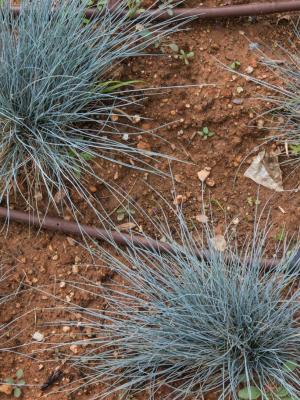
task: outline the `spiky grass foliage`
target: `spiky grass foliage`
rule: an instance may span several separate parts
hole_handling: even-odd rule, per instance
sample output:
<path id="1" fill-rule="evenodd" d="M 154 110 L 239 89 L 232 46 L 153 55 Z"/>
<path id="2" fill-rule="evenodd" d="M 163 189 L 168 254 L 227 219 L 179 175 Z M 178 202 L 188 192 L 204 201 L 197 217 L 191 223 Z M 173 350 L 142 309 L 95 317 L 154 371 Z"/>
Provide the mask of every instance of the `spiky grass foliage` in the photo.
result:
<path id="1" fill-rule="evenodd" d="M 299 27 L 295 27 L 294 32 L 295 36 L 291 44 L 293 50 L 289 50 L 281 46 L 278 53 L 272 57 L 268 56 L 262 51 L 258 51 L 262 57 L 262 64 L 268 67 L 272 73 L 271 75 L 278 83 L 272 83 L 267 79 L 263 80 L 257 79 L 252 76 L 248 76 L 249 79 L 271 91 L 275 94 L 261 98 L 266 102 L 271 103 L 271 109 L 263 114 L 264 116 L 269 115 L 271 120 L 266 128 L 270 130 L 270 133 L 266 139 L 268 141 L 274 141 L 281 145 L 284 154 L 288 156 L 283 163 L 293 163 L 298 164 L 300 160 L 300 117 L 299 113 L 300 105 L 300 55 L 297 47 L 300 37 Z"/>
<path id="2" fill-rule="evenodd" d="M 149 16 L 140 16 L 138 21 L 128 18 L 125 11 L 127 2 L 120 2 L 112 13 L 105 5 L 101 14 L 87 23 L 83 17 L 90 0 L 61 0 L 57 8 L 55 0 L 25 0 L 21 2 L 21 11 L 18 17 L 13 18 L 8 1 L 1 2 L 0 19 L 0 162 L 1 201 L 6 196 L 8 204 L 11 193 L 21 194 L 30 207 L 35 207 L 42 191 L 54 206 L 62 198 L 74 207 L 70 193 L 71 188 L 90 204 L 89 195 L 84 188 L 83 179 L 90 174 L 101 183 L 101 175 L 95 178 L 91 160 L 98 156 L 109 161 L 132 166 L 123 156 L 129 157 L 134 163 L 146 155 L 148 162 L 143 158 L 145 167 L 154 153 L 141 150 L 121 139 L 125 133 L 143 133 L 139 129 L 111 119 L 116 108 L 122 109 L 139 101 L 142 96 L 137 93 L 133 100 L 133 89 L 123 91 L 124 83 L 113 80 L 113 69 L 125 59 L 143 54 L 145 48 L 162 36 L 174 31 L 180 24 L 179 20 L 176 28 L 168 22 L 153 22 Z M 53 198 L 58 191 L 58 198 Z"/>
<path id="3" fill-rule="evenodd" d="M 11 268 L 7 268 L 2 263 L 0 266 L 0 354 L 5 351 L 7 352 L 12 350 L 12 344 L 17 336 L 16 332 L 9 334 L 14 323 L 14 319 L 9 320 L 4 310 L 5 304 L 9 301 L 15 296 L 17 291 L 10 288 L 7 284 L 9 278 L 11 274 L 12 270 Z"/>
<path id="4" fill-rule="evenodd" d="M 220 399 L 237 397 L 237 393 L 244 387 L 249 396 L 254 391 L 263 398 L 279 399 L 278 390 L 284 391 L 286 398 L 299 398 L 299 370 L 287 366 L 300 366 L 300 312 L 298 277 L 299 265 L 294 263 L 294 268 L 290 269 L 294 256 L 293 252 L 286 253 L 275 268 L 266 271 L 263 259 L 268 230 L 257 232 L 239 249 L 234 238 L 227 238 L 227 249 L 223 252 L 224 238 L 214 235 L 208 227 L 202 234 L 190 233 L 184 219 L 179 215 L 179 236 L 176 241 L 168 227 L 161 232 L 170 246 L 170 252 L 159 252 L 135 247 L 129 240 L 127 250 L 109 251 L 99 247 L 95 254 L 101 261 L 101 267 L 117 274 L 111 284 L 97 284 L 85 281 L 80 289 L 98 295 L 99 308 L 75 308 L 84 317 L 80 322 L 80 329 L 89 329 L 89 338 L 76 341 L 80 348 L 80 355 L 74 357 L 74 365 L 85 369 L 86 375 L 83 385 L 97 382 L 108 386 L 96 398 L 103 398 L 114 393 L 137 393 L 146 389 L 150 398 L 199 399 L 207 392 L 215 391 Z M 208 250 L 207 255 L 202 252 L 204 243 Z"/>

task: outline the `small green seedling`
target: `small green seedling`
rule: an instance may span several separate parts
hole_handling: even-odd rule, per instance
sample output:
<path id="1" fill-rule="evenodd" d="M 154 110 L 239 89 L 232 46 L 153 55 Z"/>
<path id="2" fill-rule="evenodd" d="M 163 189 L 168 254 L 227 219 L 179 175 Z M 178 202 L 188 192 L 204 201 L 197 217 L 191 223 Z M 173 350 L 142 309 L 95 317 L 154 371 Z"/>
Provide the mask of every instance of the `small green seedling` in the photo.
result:
<path id="1" fill-rule="evenodd" d="M 240 62 L 236 60 L 237 61 L 233 61 L 229 66 L 230 68 L 234 70 L 238 70 L 240 68 L 241 64 Z"/>
<path id="2" fill-rule="evenodd" d="M 260 205 L 260 201 L 258 199 L 254 199 L 254 198 L 250 196 L 251 197 L 247 197 L 247 202 L 251 207 L 255 205 L 255 206 Z"/>
<path id="3" fill-rule="evenodd" d="M 145 11 L 145 9 L 140 7 L 142 2 L 142 0 L 128 0 L 127 2 L 128 12 L 127 17 L 129 18 L 133 18 L 138 14 L 140 14 Z"/>
<path id="4" fill-rule="evenodd" d="M 176 43 L 172 43 L 167 46 L 173 51 L 174 55 L 174 58 L 182 60 L 186 65 L 189 65 L 189 60 L 193 59 L 194 57 L 194 52 L 192 51 L 188 51 L 188 52 L 184 50 L 179 48 L 179 47 Z"/>
<path id="5" fill-rule="evenodd" d="M 285 236 L 285 228 L 283 225 L 278 232 L 275 237 L 275 240 L 281 242 L 284 240 Z"/>
<path id="6" fill-rule="evenodd" d="M 186 65 L 189 65 L 189 60 L 194 58 L 194 52 L 192 51 L 186 52 L 182 49 L 180 49 L 179 53 L 177 58 L 178 58 L 183 61 Z"/>
<path id="7" fill-rule="evenodd" d="M 206 126 L 207 127 L 203 127 L 201 131 L 199 132 L 201 136 L 202 136 L 204 140 L 206 140 L 214 135 L 214 132 L 210 131 L 208 127 Z"/>
<path id="8" fill-rule="evenodd" d="M 107 3 L 107 0 L 98 0 L 96 4 L 97 9 L 101 12 Z M 86 17 L 84 17 L 83 20 L 83 24 L 86 25 L 90 22 L 90 19 Z M 89 0 L 87 4 L 88 7 L 90 7 L 94 6 L 94 0 Z"/>
<path id="9" fill-rule="evenodd" d="M 117 215 L 117 221 L 121 222 L 122 221 L 127 217 L 130 217 L 135 214 L 135 210 L 130 208 L 131 207 L 125 208 L 127 207 L 121 207 L 116 210 Z"/>
<path id="10" fill-rule="evenodd" d="M 104 94 L 108 94 L 119 90 L 126 86 L 135 85 L 133 84 L 143 83 L 143 81 L 139 80 L 120 81 L 114 80 L 116 81 L 111 80 L 111 81 L 100 82 L 96 87 L 100 92 Z"/>
<path id="11" fill-rule="evenodd" d="M 98 0 L 97 3 L 97 9 L 100 11 L 104 10 L 103 9 L 107 4 L 107 0 Z"/>
<path id="12" fill-rule="evenodd" d="M 300 154 L 300 144 L 290 144 L 289 147 L 290 150 L 292 155 L 297 156 Z"/>
<path id="13" fill-rule="evenodd" d="M 10 378 L 5 379 L 5 383 L 13 387 L 13 396 L 16 398 L 20 398 L 22 394 L 22 389 L 25 384 L 26 384 L 24 379 L 22 379 L 24 374 L 23 369 L 18 369 L 15 375 L 15 378 Z"/>
<path id="14" fill-rule="evenodd" d="M 259 398 L 273 400 L 297 400 L 292 397 L 286 388 L 282 386 L 278 386 L 270 392 L 264 390 L 260 390 L 257 386 L 251 385 L 246 386 L 239 390 L 238 395 L 239 399 L 244 400 L 255 400 Z M 299 366 L 294 361 L 290 360 L 283 365 L 283 371 L 288 372 L 293 372 Z M 239 382 L 245 384 L 247 381 L 246 375 L 241 375 Z"/>
<path id="15" fill-rule="evenodd" d="M 244 400 L 255 400 L 261 397 L 261 392 L 257 387 L 253 386 L 248 386 L 250 387 L 244 387 L 243 389 L 239 390 L 238 395 L 239 399 Z"/>
<path id="16" fill-rule="evenodd" d="M 173 16 L 174 14 L 173 8 L 174 6 L 173 0 L 163 0 L 162 3 L 163 4 L 158 5 L 158 8 L 161 10 L 166 11 L 169 16 Z"/>

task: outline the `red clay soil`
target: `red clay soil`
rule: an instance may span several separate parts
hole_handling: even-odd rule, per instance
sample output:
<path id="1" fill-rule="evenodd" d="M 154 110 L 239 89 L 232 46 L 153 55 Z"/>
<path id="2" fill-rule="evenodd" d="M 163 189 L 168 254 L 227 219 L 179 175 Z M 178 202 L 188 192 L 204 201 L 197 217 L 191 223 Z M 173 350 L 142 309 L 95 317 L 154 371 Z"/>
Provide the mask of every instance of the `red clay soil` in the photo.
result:
<path id="1" fill-rule="evenodd" d="M 273 82 L 275 78 L 270 71 L 259 65 L 257 54 L 250 49 L 249 43 L 258 43 L 263 51 L 272 52 L 278 58 L 278 44 L 287 44 L 293 36 L 290 18 L 271 17 L 235 19 L 228 21 L 203 21 L 190 24 L 189 29 L 164 40 L 165 44 L 176 43 L 182 50 L 195 52 L 195 56 L 187 66 L 171 54 L 149 57 L 124 63 L 118 74 L 125 79 L 141 79 L 146 82 L 148 87 L 195 85 L 187 88 L 164 90 L 163 94 L 149 95 L 141 108 L 129 111 L 143 118 L 139 125 L 148 131 L 165 125 L 158 131 L 163 140 L 151 136 L 136 140 L 133 145 L 145 146 L 155 151 L 168 154 L 186 162 L 172 162 L 172 172 L 175 180 L 176 196 L 182 196 L 183 208 L 188 220 L 197 224 L 196 216 L 201 213 L 201 191 L 197 172 L 206 167 L 211 167 L 210 186 L 206 186 L 204 197 L 207 205 L 211 206 L 218 231 L 222 232 L 225 228 L 225 220 L 235 219 L 241 242 L 253 229 L 258 186 L 242 175 L 254 156 L 253 150 L 262 143 L 267 132 L 258 128 L 256 116 L 265 111 L 269 105 L 258 102 L 254 96 L 266 95 L 266 91 L 232 72 L 226 71 L 220 64 L 230 65 L 233 61 L 240 61 L 240 71 L 244 72 L 249 66 L 254 67 L 253 76 Z M 92 261 L 83 248 L 72 239 L 61 234 L 30 230 L 27 226 L 11 223 L 8 229 L 1 233 L 0 249 L 2 265 L 15 268 L 2 290 L 16 289 L 23 283 L 17 296 L 1 308 L 0 323 L 8 322 L 21 316 L 1 341 L 7 340 L 11 346 L 21 346 L 31 341 L 33 333 L 38 332 L 44 334 L 44 342 L 40 345 L 33 344 L 19 349 L 27 354 L 33 353 L 32 358 L 8 352 L 0 353 L 0 377 L 2 381 L 15 375 L 17 369 L 22 368 L 27 387 L 22 390 L 22 399 L 33 400 L 46 396 L 52 400 L 77 399 L 87 400 L 103 389 L 97 385 L 71 392 L 48 394 L 61 389 L 68 383 L 76 387 L 75 381 L 81 377 L 81 372 L 70 367 L 64 360 L 73 351 L 67 347 L 67 356 L 56 349 L 34 353 L 39 349 L 49 347 L 45 344 L 78 337 L 78 331 L 72 328 L 70 332 L 62 327 L 45 325 L 68 318 L 67 313 L 47 309 L 63 305 L 45 293 L 50 293 L 63 300 L 86 306 L 101 307 L 100 303 L 93 296 L 73 289 L 67 282 L 81 279 L 81 275 L 100 284 L 111 278 L 103 268 L 90 266 Z M 172 204 L 174 197 L 174 184 L 173 180 L 103 163 L 97 170 L 102 177 L 126 190 L 139 207 L 143 208 L 153 218 L 157 217 L 159 205 L 166 208 L 159 194 Z M 284 226 L 289 233 L 297 232 L 300 207 L 298 188 L 299 182 L 297 171 L 291 175 L 291 168 L 284 167 L 284 192 L 276 193 L 260 187 L 259 200 L 262 207 L 267 201 L 273 226 L 270 236 L 270 250 L 277 240 Z M 91 181 L 89 187 L 98 197 L 116 224 L 118 201 L 100 183 Z M 64 375 L 46 391 L 41 391 L 40 387 L 59 366 Z M 74 197 L 77 205 L 85 213 L 83 222 L 99 225 L 92 213 L 86 209 L 83 201 Z M 148 233 L 156 235 L 149 223 L 137 215 L 138 224 Z M 199 133 L 204 126 L 215 134 L 205 141 Z M 169 171 L 168 160 L 161 160 L 156 163 L 162 171 Z M 212 0 L 204 3 L 209 6 L 231 4 Z M 175 217 L 166 210 L 170 226 L 176 225 Z M 0 400 L 14 397 L 0 393 Z M 15 208 L 22 208 L 22 202 L 15 204 Z M 76 317 L 79 322 L 82 317 L 79 313 Z M 64 218 L 72 218 L 67 212 Z M 197 5 L 191 1 L 188 5 Z"/>

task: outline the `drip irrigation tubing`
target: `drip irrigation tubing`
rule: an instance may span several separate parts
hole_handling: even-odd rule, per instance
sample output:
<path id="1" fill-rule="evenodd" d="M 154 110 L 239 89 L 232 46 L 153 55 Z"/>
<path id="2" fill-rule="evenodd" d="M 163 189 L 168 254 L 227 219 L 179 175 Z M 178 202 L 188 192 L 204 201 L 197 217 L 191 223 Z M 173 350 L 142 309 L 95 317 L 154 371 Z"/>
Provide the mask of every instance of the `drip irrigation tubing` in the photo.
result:
<path id="1" fill-rule="evenodd" d="M 142 13 L 143 16 L 147 16 L 159 20 L 165 20 L 180 17 L 194 17 L 198 19 L 223 18 L 264 15 L 278 13 L 287 12 L 300 11 L 300 0 L 289 0 L 285 1 L 278 1 L 259 3 L 252 3 L 240 5 L 235 5 L 216 7 L 177 8 L 173 8 L 169 10 L 153 9 L 150 8 Z M 100 11 L 96 8 L 90 8 L 86 10 L 86 17 L 90 18 L 97 15 Z M 20 6 L 12 6 L 11 9 L 14 15 L 18 15 L 20 11 Z M 116 5 L 110 5 L 109 8 L 112 11 L 118 7 L 117 3 Z M 139 17 L 140 13 L 136 15 Z"/>
<path id="2" fill-rule="evenodd" d="M 122 246 L 134 245 L 141 248 L 148 249 L 153 252 L 166 253 L 172 253 L 173 250 L 171 245 L 145 236 L 122 233 L 116 230 L 112 231 L 74 222 L 66 221 L 64 219 L 55 217 L 43 217 L 42 219 L 36 215 L 17 210 L 10 210 L 4 207 L 0 207 L 0 218 L 20 223 L 27 224 L 38 228 L 42 228 L 47 230 L 80 236 L 86 235 L 92 238 L 108 242 L 110 244 L 114 244 Z M 262 260 L 262 268 L 269 269 L 275 268 L 280 263 L 279 259 L 271 258 Z M 298 270 L 300 262 L 300 250 L 298 250 L 293 258 L 290 262 L 289 269 L 292 271 Z M 201 251 L 195 249 L 195 255 L 200 258 L 209 259 L 207 250 Z"/>

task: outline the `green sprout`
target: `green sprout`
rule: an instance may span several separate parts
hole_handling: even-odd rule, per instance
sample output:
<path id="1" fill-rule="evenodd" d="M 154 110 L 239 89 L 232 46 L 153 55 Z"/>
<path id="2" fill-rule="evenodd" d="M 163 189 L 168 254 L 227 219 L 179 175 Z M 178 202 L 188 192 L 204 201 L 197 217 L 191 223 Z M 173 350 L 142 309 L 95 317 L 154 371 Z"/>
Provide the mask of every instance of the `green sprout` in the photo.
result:
<path id="1" fill-rule="evenodd" d="M 13 388 L 13 396 L 16 398 L 20 398 L 22 394 L 22 389 L 25 384 L 26 384 L 24 379 L 22 379 L 24 374 L 23 369 L 19 369 L 16 371 L 15 378 L 8 377 L 10 378 L 5 379 L 5 383 L 9 385 Z"/>
<path id="2" fill-rule="evenodd" d="M 145 11 L 145 9 L 140 7 L 142 3 L 142 0 L 127 0 L 128 13 L 127 16 L 128 18 L 132 18 L 141 13 Z"/>
<path id="3" fill-rule="evenodd" d="M 127 207 L 120 207 L 116 210 L 117 216 L 117 221 L 121 222 L 122 221 L 127 217 L 130 217 L 134 215 L 135 214 L 135 210 L 130 208 L 131 207 L 125 208 Z"/>
<path id="4" fill-rule="evenodd" d="M 182 60 L 186 65 L 189 65 L 189 60 L 194 58 L 194 54 L 195 55 L 193 51 L 186 51 L 182 49 L 180 49 L 178 45 L 176 43 L 172 43 L 167 46 L 176 54 L 174 54 L 174 58 Z"/>
<path id="5" fill-rule="evenodd" d="M 272 390 L 268 392 L 263 389 L 259 389 L 257 386 L 251 385 L 245 385 L 238 393 L 238 398 L 242 400 L 255 400 L 259 398 L 265 398 L 271 400 L 296 400 L 296 398 L 292 397 L 287 389 L 283 386 L 276 386 Z M 288 360 L 283 366 L 283 371 L 288 372 L 292 372 L 299 366 L 294 361 Z M 240 378 L 240 383 L 246 384 L 247 380 L 246 375 L 242 375 Z"/>
<path id="6" fill-rule="evenodd" d="M 214 135 L 214 132 L 210 131 L 208 127 L 206 126 L 204 127 L 203 127 L 201 131 L 198 133 L 204 138 L 202 139 L 206 140 Z"/>
<path id="7" fill-rule="evenodd" d="M 186 52 L 182 49 L 181 48 L 178 56 L 178 58 L 181 60 L 187 65 L 189 65 L 189 60 L 194 58 L 194 52 L 192 51 Z"/>
<path id="8" fill-rule="evenodd" d="M 229 66 L 230 68 L 234 70 L 238 70 L 240 68 L 241 64 L 240 62 L 236 60 L 237 61 L 233 61 Z"/>
<path id="9" fill-rule="evenodd" d="M 283 225 L 278 232 L 275 237 L 276 241 L 282 242 L 284 240 L 286 232 L 285 234 L 285 228 Z"/>
<path id="10" fill-rule="evenodd" d="M 290 144 L 289 146 L 290 152 L 291 150 L 292 155 L 298 156 L 300 153 L 300 144 Z"/>

